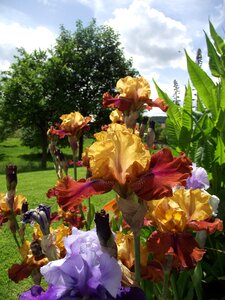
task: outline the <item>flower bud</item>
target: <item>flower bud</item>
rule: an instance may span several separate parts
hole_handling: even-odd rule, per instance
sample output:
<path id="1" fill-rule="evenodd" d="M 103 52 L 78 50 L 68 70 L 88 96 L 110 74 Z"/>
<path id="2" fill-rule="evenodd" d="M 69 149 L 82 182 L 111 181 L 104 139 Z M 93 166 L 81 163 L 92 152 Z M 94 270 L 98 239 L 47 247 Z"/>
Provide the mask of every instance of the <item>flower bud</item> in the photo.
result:
<path id="1" fill-rule="evenodd" d="M 102 209 L 100 213 L 98 212 L 95 213 L 95 219 L 97 235 L 102 249 L 102 251 L 107 252 L 109 255 L 114 257 L 117 258 L 117 248 L 116 244 L 114 240 L 114 237 L 111 231 L 109 224 L 109 214 L 105 214 L 107 213 L 103 210 Z"/>
<path id="2" fill-rule="evenodd" d="M 17 183 L 17 166 L 15 165 L 7 165 L 6 168 L 6 180 L 7 190 L 10 191 L 15 191 Z"/>

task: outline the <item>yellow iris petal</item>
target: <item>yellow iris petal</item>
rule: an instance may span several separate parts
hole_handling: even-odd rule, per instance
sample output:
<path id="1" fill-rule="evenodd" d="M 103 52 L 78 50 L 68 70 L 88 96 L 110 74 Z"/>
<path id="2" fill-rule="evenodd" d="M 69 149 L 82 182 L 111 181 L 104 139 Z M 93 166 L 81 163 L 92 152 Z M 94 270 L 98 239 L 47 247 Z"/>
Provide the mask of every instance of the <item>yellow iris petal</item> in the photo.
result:
<path id="1" fill-rule="evenodd" d="M 117 109 L 115 110 L 114 110 L 111 112 L 109 117 L 113 124 L 114 123 L 122 123 L 123 121 L 123 113 Z"/>
<path id="2" fill-rule="evenodd" d="M 107 131 L 96 135 L 97 141 L 90 146 L 88 154 L 90 161 L 90 165 L 92 172 L 92 178 L 101 178 L 105 180 L 111 180 L 116 181 L 120 184 L 125 184 L 126 182 L 130 182 L 147 171 L 149 167 L 150 159 L 150 153 L 146 150 L 144 145 L 141 141 L 140 138 L 133 134 L 125 126 L 117 124 L 111 124 Z"/>
<path id="3" fill-rule="evenodd" d="M 120 94 L 120 97 L 128 98 L 129 99 L 133 99 L 134 101 L 143 100 L 149 99 L 150 95 L 150 86 L 147 80 L 142 77 L 133 78 L 130 76 L 126 76 L 128 77 L 122 78 L 117 82 L 116 87 Z"/>
<path id="4" fill-rule="evenodd" d="M 197 221 L 205 220 L 212 215 L 212 210 L 210 206 L 209 201 L 210 195 L 198 189 L 194 190 L 189 190 L 182 189 L 175 191 L 172 197 L 165 197 L 160 200 L 155 200 L 147 202 L 149 211 L 148 210 L 147 217 L 156 225 L 160 231 L 165 232 L 183 232 L 188 222 L 192 220 Z"/>

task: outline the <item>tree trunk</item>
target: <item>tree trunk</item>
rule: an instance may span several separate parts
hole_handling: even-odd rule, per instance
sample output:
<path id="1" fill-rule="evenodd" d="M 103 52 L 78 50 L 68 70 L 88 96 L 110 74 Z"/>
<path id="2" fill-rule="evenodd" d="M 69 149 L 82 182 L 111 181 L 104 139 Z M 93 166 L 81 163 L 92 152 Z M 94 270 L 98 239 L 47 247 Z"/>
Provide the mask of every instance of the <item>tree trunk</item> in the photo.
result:
<path id="1" fill-rule="evenodd" d="M 43 129 L 41 135 L 42 133 L 42 143 L 41 147 L 42 149 L 41 166 L 42 169 L 46 169 L 47 167 L 47 155 L 48 143 L 47 130 Z"/>

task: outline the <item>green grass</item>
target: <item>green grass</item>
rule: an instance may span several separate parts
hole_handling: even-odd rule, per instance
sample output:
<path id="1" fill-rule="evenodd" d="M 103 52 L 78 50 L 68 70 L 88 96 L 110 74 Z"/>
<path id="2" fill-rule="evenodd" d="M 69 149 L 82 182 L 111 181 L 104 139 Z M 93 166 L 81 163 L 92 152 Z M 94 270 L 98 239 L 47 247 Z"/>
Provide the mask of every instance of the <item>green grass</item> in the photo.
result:
<path id="1" fill-rule="evenodd" d="M 48 199 L 46 196 L 46 192 L 55 185 L 57 179 L 55 171 L 50 161 L 49 162 L 48 170 L 40 171 L 37 152 L 32 151 L 28 148 L 21 146 L 19 140 L 16 138 L 11 138 L 0 144 L 0 159 L 1 165 L 0 184 L 0 192 L 6 192 L 6 187 L 5 176 L 3 170 L 5 170 L 5 165 L 12 163 L 18 165 L 18 171 L 17 178 L 18 176 L 17 192 L 24 195 L 27 199 L 29 204 L 29 209 L 34 208 L 41 203 L 49 205 L 52 207 L 52 212 L 56 211 L 57 205 L 55 198 Z M 8 279 L 8 268 L 15 263 L 20 263 L 20 257 L 14 240 L 8 228 L 7 223 L 5 223 L 0 229 L 0 247 L 1 251 L 0 270 L 1 270 L 0 277 L 0 299 L 16 300 L 21 292 L 31 287 L 33 283 L 30 278 L 22 281 L 17 284 Z M 90 199 L 95 206 L 96 211 L 100 211 L 104 204 L 114 197 L 114 192 L 95 196 Z M 78 168 L 78 178 L 84 178 L 86 172 L 85 168 Z M 27 239 L 31 238 L 31 231 L 28 224 Z M 33 167 L 35 171 L 29 172 L 24 171 L 29 168 Z M 73 176 L 73 168 L 69 168 L 69 175 Z M 30 161 L 27 157 L 35 157 L 35 159 Z M 70 149 L 66 149 L 68 154 Z M 87 204 L 85 200 L 83 204 Z"/>

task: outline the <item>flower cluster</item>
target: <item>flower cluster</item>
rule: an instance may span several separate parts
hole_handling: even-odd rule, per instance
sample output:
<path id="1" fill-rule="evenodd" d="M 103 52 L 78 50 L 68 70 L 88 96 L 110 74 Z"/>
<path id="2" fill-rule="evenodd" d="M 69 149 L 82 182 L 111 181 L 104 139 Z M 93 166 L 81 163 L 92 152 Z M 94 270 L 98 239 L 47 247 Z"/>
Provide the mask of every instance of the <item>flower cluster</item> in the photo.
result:
<path id="1" fill-rule="evenodd" d="M 118 81 L 116 87 L 118 94 L 114 97 L 107 92 L 103 95 L 103 106 L 117 109 L 110 113 L 111 124 L 104 126 L 100 132 L 94 134 L 96 141 L 83 152 L 82 163 L 77 161 L 78 141 L 87 129 L 91 119 L 76 112 L 61 116 L 62 123 L 51 127 L 48 131 L 50 151 L 54 161 L 58 178 L 56 185 L 47 191 L 47 198 L 56 198 L 59 208 L 58 212 L 51 214 L 50 207 L 42 204 L 34 209 L 22 209 L 22 205 L 27 203 L 25 197 L 16 194 L 16 167 L 8 167 L 7 172 L 7 194 L 0 194 L 0 224 L 9 220 L 15 238 L 18 230 L 22 245 L 16 239 L 22 259 L 22 263 L 13 265 L 9 270 L 9 278 L 17 282 L 31 275 L 35 285 L 20 295 L 19 300 L 68 299 L 145 300 L 146 296 L 141 286 L 151 287 L 152 282 L 157 282 L 160 299 L 167 299 L 170 281 L 174 273 L 179 274 L 194 269 L 207 252 L 205 245 L 208 236 L 223 230 L 223 222 L 217 216 L 219 199 L 208 192 L 210 184 L 206 170 L 197 166 L 182 152 L 175 156 L 169 147 L 157 151 L 149 150 L 150 141 L 149 128 L 137 125 L 137 118 L 141 111 L 156 106 L 166 111 L 168 106 L 162 99 L 150 100 L 150 86 L 143 77 L 132 78 L 128 76 Z M 68 175 L 69 164 L 56 146 L 57 137 L 63 138 L 67 135 L 73 154 L 74 177 Z M 91 200 L 91 196 L 107 193 L 111 191 L 115 192 L 115 198 L 104 206 L 103 210 L 96 212 Z M 35 223 L 32 241 L 24 240 L 24 226 L 28 223 Z M 77 179 L 77 165 L 86 168 L 86 178 Z M 13 222 L 21 211 L 22 227 Z M 42 276 L 49 285 L 45 291 L 40 285 Z M 143 139 L 147 128 L 148 147 Z M 61 223 L 53 229 L 51 225 L 52 221 Z M 88 205 L 84 208 L 83 201 L 87 199 Z M 93 220 L 97 227 L 91 230 Z M 110 217 L 105 210 L 111 211 Z M 154 126 L 150 128 L 154 131 Z"/>

